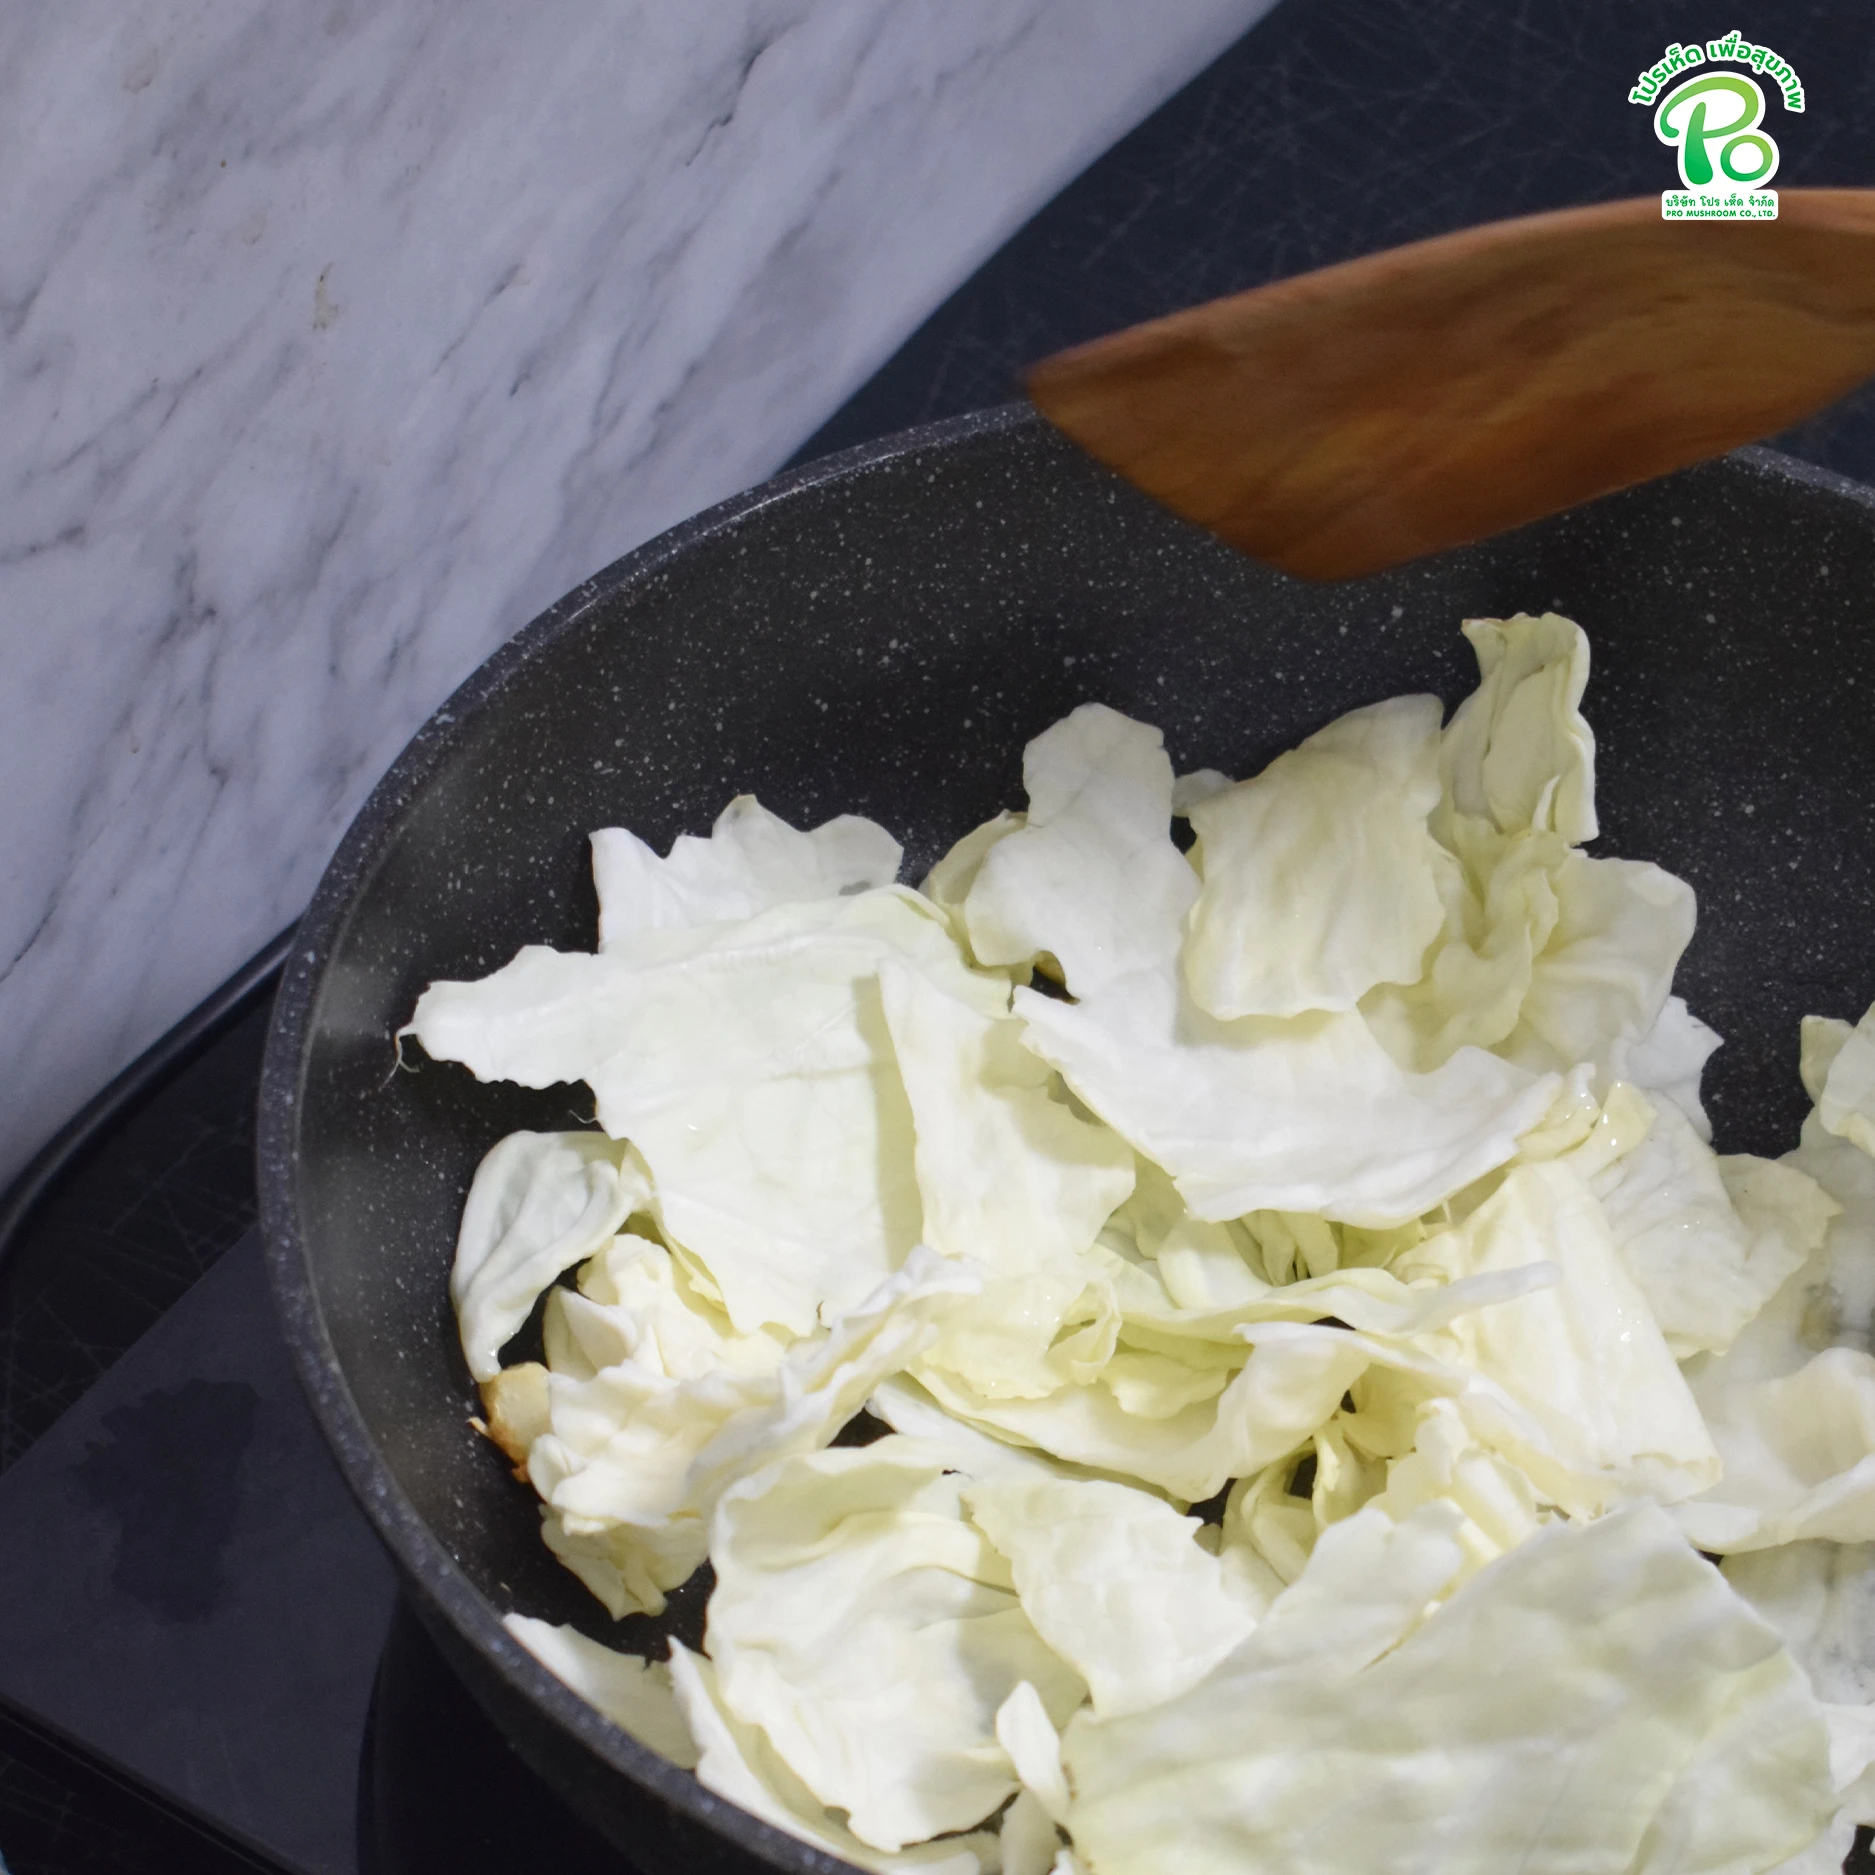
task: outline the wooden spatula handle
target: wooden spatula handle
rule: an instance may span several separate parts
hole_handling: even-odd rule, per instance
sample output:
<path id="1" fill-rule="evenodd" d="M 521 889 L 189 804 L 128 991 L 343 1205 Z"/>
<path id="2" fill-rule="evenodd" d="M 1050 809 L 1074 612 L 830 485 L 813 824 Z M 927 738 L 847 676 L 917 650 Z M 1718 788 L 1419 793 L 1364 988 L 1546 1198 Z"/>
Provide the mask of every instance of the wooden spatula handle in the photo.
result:
<path id="1" fill-rule="evenodd" d="M 1350 577 L 1500 531 L 1783 429 L 1875 374 L 1875 191 L 1783 191 L 1775 222 L 1666 222 L 1655 197 L 1497 223 L 1355 260 L 1181 312 L 1053 356 L 1034 368 L 1026 387 L 1042 413 L 1087 449 L 1180 513 L 1282 570 L 1317 578 Z"/>

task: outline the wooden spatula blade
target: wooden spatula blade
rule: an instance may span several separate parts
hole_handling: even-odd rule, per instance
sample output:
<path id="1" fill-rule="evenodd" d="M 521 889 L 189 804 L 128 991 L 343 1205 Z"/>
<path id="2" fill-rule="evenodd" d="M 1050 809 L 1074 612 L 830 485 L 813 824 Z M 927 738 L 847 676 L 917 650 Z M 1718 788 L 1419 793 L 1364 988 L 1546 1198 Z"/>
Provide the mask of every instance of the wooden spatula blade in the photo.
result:
<path id="1" fill-rule="evenodd" d="M 1807 416 L 1875 374 L 1875 191 L 1783 191 L 1776 222 L 1664 222 L 1656 197 L 1497 223 L 1378 254 L 1191 309 L 1052 356 L 1031 371 L 1026 389 L 1044 415 L 1094 455 L 1174 510 L 1283 571 L 1318 579 L 1348 578 L 1496 533 L 1771 434 Z"/>

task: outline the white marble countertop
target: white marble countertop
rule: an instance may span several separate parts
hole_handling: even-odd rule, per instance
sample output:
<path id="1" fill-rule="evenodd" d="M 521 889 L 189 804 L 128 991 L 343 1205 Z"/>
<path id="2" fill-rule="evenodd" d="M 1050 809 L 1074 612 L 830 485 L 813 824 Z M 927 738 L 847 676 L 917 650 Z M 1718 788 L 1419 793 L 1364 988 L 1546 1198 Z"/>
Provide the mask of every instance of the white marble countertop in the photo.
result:
<path id="1" fill-rule="evenodd" d="M 580 578 L 676 520 L 768 474 L 1037 205 L 1261 15 L 1261 0 L 613 0 L 321 0 L 305 7 L 236 0 L 23 0 L 0 15 L 0 194 L 10 207 L 0 264 L 0 689 L 0 1003 L 0 1180 L 91 1094 L 301 909 L 348 818 L 413 729 L 496 645 Z"/>

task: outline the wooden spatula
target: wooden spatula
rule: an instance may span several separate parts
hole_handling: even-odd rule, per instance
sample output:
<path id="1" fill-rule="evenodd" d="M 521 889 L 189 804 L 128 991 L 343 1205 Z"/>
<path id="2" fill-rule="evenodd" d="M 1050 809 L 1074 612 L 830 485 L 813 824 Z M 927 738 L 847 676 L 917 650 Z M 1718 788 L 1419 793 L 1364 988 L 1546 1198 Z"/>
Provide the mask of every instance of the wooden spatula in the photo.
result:
<path id="1" fill-rule="evenodd" d="M 1664 222 L 1656 197 L 1501 222 L 1358 259 L 1178 313 L 1055 355 L 1032 369 L 1026 389 L 1042 413 L 1095 456 L 1184 516 L 1286 572 L 1325 580 L 1362 574 L 1501 531 L 1778 431 L 1875 375 L 1875 190 L 1782 191 L 1776 222 Z"/>

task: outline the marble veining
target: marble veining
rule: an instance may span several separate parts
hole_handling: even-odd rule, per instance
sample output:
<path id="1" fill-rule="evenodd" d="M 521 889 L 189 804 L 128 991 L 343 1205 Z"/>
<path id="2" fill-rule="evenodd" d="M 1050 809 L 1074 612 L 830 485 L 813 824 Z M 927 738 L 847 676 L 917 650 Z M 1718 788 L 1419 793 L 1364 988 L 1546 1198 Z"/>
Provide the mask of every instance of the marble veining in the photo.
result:
<path id="1" fill-rule="evenodd" d="M 0 14 L 0 180 L 10 224 L 0 255 L 0 847 L 0 1178 L 12 1172 L 87 1096 L 299 911 L 349 816 L 415 726 L 497 643 L 586 574 L 674 521 L 770 472 L 1012 228 L 1104 147 L 1256 20 L 1270 0 L 615 0 L 389 0 L 280 7 L 242 0 L 28 0 Z"/>

